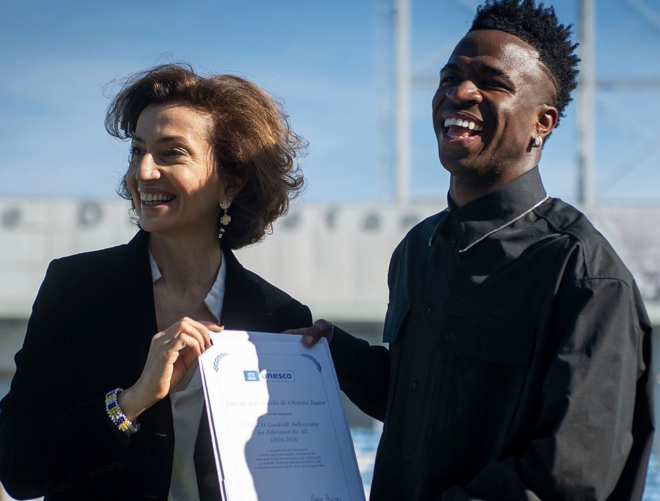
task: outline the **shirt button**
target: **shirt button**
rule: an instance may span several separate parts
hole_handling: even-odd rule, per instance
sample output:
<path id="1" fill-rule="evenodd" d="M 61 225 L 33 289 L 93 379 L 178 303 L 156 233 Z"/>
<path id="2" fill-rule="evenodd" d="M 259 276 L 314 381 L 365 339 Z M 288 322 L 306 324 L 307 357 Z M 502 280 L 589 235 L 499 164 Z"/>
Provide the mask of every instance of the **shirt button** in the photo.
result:
<path id="1" fill-rule="evenodd" d="M 457 245 L 457 240 L 453 239 L 454 240 L 451 240 L 450 244 L 452 248 L 455 248 Z"/>
<path id="2" fill-rule="evenodd" d="M 405 455 L 404 460 L 404 462 L 409 463 L 410 461 L 410 457 L 409 455 Z"/>
<path id="3" fill-rule="evenodd" d="M 418 388 L 418 384 L 416 381 L 412 383 L 412 389 L 415 390 Z"/>

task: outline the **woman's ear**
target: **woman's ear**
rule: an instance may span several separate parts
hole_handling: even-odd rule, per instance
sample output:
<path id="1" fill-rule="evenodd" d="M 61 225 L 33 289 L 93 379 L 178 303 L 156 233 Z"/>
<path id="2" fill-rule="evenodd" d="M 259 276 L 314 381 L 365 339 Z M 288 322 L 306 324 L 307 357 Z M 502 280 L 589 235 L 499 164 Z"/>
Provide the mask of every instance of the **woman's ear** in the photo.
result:
<path id="1" fill-rule="evenodd" d="M 232 176 L 224 185 L 224 192 L 223 194 L 224 198 L 232 202 L 239 194 L 245 186 L 245 180 L 240 178 L 236 176 Z"/>
<path id="2" fill-rule="evenodd" d="M 221 177 L 221 186 L 218 201 L 219 204 L 226 202 L 232 203 L 235 198 L 241 190 L 244 184 L 244 182 L 236 176 L 228 175 L 225 171 L 221 171 L 220 175 Z"/>

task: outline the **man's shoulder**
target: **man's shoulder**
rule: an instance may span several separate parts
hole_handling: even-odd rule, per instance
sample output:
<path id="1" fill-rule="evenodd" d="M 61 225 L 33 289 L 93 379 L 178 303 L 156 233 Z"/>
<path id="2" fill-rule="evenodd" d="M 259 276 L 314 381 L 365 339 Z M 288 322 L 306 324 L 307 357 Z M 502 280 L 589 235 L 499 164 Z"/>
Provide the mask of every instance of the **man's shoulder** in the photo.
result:
<path id="1" fill-rule="evenodd" d="M 556 241 L 564 241 L 563 247 L 568 253 L 575 254 L 575 258 L 580 262 L 585 279 L 598 279 L 611 278 L 631 283 L 633 279 L 631 274 L 610 243 L 600 231 L 596 228 L 585 214 L 577 208 L 559 199 L 551 199 L 549 203 L 539 208 L 535 213 L 540 217 L 545 220 L 553 234 L 558 237 Z"/>
<path id="2" fill-rule="evenodd" d="M 399 246 L 405 245 L 409 246 L 428 245 L 442 222 L 449 213 L 448 209 L 445 210 L 430 216 L 418 223 L 412 228 L 408 232 L 401 242 Z"/>
<path id="3" fill-rule="evenodd" d="M 428 217 L 420 222 L 410 229 L 403 239 L 399 242 L 392 255 L 390 263 L 390 276 L 393 271 L 402 265 L 406 268 L 412 266 L 417 269 L 430 255 L 431 242 L 449 211 L 445 210 Z"/>

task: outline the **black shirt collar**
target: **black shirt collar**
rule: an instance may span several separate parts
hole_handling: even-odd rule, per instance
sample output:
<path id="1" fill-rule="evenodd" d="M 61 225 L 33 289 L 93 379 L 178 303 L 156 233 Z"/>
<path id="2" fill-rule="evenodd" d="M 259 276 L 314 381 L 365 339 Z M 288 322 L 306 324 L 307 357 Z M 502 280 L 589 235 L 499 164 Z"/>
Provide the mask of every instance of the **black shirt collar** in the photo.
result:
<path id="1" fill-rule="evenodd" d="M 538 168 L 536 167 L 497 190 L 469 203 L 459 209 L 448 194 L 448 206 L 445 216 L 437 225 L 429 242 L 430 246 L 434 244 L 440 231 L 449 224 L 453 228 L 457 230 L 459 249 L 464 251 L 488 235 L 513 222 L 524 215 L 547 198 L 547 194 L 542 184 Z"/>

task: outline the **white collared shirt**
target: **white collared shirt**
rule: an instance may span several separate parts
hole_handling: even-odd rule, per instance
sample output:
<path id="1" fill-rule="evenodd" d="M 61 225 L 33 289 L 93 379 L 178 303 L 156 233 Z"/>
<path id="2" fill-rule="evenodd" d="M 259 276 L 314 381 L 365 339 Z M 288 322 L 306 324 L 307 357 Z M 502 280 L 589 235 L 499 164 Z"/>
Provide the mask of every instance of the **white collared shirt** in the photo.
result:
<path id="1" fill-rule="evenodd" d="M 175 438 L 174 455 L 170 488 L 168 501 L 200 501 L 194 459 L 195 445 L 204 404 L 201 378 L 198 367 L 186 388 L 170 395 L 172 410 Z M 204 300 L 205 304 L 218 324 L 221 317 L 225 292 L 226 272 L 225 258 L 223 254 L 219 271 L 215 282 Z M 153 283 L 162 277 L 160 270 L 150 250 L 149 253 Z"/>

